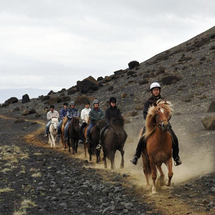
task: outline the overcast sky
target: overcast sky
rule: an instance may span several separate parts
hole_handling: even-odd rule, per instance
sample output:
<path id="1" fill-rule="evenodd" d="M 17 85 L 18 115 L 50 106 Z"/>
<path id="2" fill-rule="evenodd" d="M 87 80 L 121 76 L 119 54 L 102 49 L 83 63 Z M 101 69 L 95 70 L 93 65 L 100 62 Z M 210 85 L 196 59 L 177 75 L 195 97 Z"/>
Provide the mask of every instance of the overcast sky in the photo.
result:
<path id="1" fill-rule="evenodd" d="M 55 91 L 75 85 L 77 80 L 81 80 L 91 75 L 96 78 L 100 76 L 111 75 L 115 70 L 127 68 L 130 61 L 135 60 L 142 62 L 155 55 L 163 51 L 181 43 L 212 27 L 215 22 L 215 3 L 211 0 L 206 1 L 200 0 L 183 0 L 179 1 L 165 0 L 161 1 L 157 0 L 105 0 L 39 0 L 35 1 L 23 0 L 0 0 L 0 89 L 16 89 L 25 88 L 48 89 Z"/>

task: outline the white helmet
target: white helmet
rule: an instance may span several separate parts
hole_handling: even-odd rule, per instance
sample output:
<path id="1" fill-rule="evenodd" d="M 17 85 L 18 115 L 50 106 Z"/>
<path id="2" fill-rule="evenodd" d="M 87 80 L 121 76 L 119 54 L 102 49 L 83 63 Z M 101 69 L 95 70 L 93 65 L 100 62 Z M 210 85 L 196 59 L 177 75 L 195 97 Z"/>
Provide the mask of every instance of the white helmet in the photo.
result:
<path id="1" fill-rule="evenodd" d="M 160 88 L 161 90 L 161 87 L 159 83 L 157 82 L 153 82 L 150 86 L 150 90 L 152 90 L 154 88 Z"/>

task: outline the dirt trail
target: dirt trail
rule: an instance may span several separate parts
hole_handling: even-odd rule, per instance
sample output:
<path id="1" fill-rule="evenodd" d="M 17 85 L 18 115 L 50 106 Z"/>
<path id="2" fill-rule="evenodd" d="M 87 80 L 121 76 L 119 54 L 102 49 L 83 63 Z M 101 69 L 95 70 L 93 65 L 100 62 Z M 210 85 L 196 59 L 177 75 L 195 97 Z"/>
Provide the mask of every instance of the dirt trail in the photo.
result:
<path id="1" fill-rule="evenodd" d="M 144 176 L 142 172 L 141 161 L 138 166 L 133 166 L 129 161 L 130 157 L 125 157 L 126 162 L 124 169 L 116 168 L 114 171 L 126 177 L 127 183 L 124 184 L 125 187 L 134 188 L 136 193 L 141 196 L 144 195 L 144 202 L 146 202 L 150 205 L 154 205 L 154 209 L 153 213 L 157 210 L 161 211 L 163 214 L 167 215 L 172 214 L 176 215 L 187 214 L 197 214 L 201 215 L 206 214 L 215 214 L 215 209 L 210 207 L 208 211 L 208 209 L 206 204 L 211 201 L 215 201 L 214 195 L 206 195 L 202 200 L 201 189 L 205 189 L 199 184 L 195 184 L 194 180 L 181 183 L 174 185 L 174 184 L 170 187 L 164 187 L 159 190 L 157 194 L 152 195 L 150 191 L 145 191 L 145 181 Z M 40 146 L 47 148 L 51 147 L 45 142 L 49 140 L 47 140 L 42 138 L 42 134 L 44 131 L 44 122 L 32 120 L 27 120 L 30 122 L 36 122 L 41 125 L 34 131 L 24 136 L 25 141 L 36 146 Z M 63 150 L 62 145 L 57 144 L 57 147 L 53 149 L 70 157 L 77 158 L 85 161 L 86 165 L 84 166 L 87 168 L 104 169 L 103 164 L 96 164 L 94 159 L 92 163 L 86 162 L 86 158 L 84 156 L 84 152 L 83 145 L 79 146 L 77 155 L 71 155 L 66 151 Z M 99 172 L 106 181 L 110 180 L 107 178 L 108 172 L 113 172 L 110 169 L 110 163 L 109 166 L 105 171 L 107 173 L 103 174 L 104 171 Z M 117 152 L 116 158 L 115 164 L 117 168 L 119 165 L 119 155 Z M 10 120 L 15 119 L 0 115 L 0 118 Z M 177 172 L 177 168 L 174 168 L 174 171 Z M 150 213 L 150 211 L 147 212 Z"/>

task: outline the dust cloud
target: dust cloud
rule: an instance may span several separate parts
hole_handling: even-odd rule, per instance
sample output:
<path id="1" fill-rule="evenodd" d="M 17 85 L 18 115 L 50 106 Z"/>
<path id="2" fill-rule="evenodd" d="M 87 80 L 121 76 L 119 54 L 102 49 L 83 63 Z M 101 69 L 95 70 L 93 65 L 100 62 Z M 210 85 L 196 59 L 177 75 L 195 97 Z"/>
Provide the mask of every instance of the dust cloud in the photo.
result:
<path id="1" fill-rule="evenodd" d="M 184 129 L 174 127 L 174 131 L 176 132 L 179 139 L 180 149 L 180 156 L 183 163 L 179 166 L 173 166 L 173 170 L 174 174 L 172 180 L 172 184 L 179 184 L 181 183 L 197 177 L 202 176 L 213 171 L 214 171 L 214 157 L 213 153 L 212 146 L 208 145 L 205 148 L 205 144 L 200 145 L 196 143 L 196 138 L 198 138 L 198 135 L 195 136 L 191 135 Z M 142 159 L 140 158 L 137 165 L 133 165 L 130 161 L 133 157 L 138 142 L 138 138 L 139 130 L 136 130 L 129 125 L 126 126 L 126 131 L 128 134 L 128 138 L 125 144 L 124 150 L 125 152 L 124 158 L 125 164 L 123 169 L 120 168 L 121 158 L 121 154 L 117 151 L 115 155 L 115 167 L 114 171 L 123 174 L 128 175 L 127 180 L 136 185 L 145 187 L 146 183 L 145 177 L 143 173 L 142 166 Z M 104 169 L 104 165 L 102 161 L 99 165 L 95 163 L 95 158 L 93 155 L 93 161 L 91 165 L 87 167 L 93 168 Z M 167 168 L 163 163 L 162 168 L 167 180 Z M 88 159 L 88 152 L 87 154 L 87 158 L 84 158 L 83 152 L 76 157 L 83 159 Z M 110 167 L 110 162 L 108 159 L 107 161 L 108 166 L 107 171 L 112 171 Z"/>

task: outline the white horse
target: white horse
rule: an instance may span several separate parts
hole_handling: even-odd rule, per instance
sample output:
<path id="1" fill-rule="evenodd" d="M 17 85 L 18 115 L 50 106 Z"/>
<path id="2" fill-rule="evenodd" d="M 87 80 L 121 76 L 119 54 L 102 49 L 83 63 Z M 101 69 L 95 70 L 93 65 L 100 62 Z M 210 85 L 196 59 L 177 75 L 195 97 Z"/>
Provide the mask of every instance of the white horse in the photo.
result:
<path id="1" fill-rule="evenodd" d="M 58 125 L 58 119 L 56 118 L 52 118 L 51 123 L 49 129 L 49 138 L 48 143 L 50 143 L 51 147 L 54 146 L 55 148 L 55 144 L 58 131 L 57 127 Z"/>

